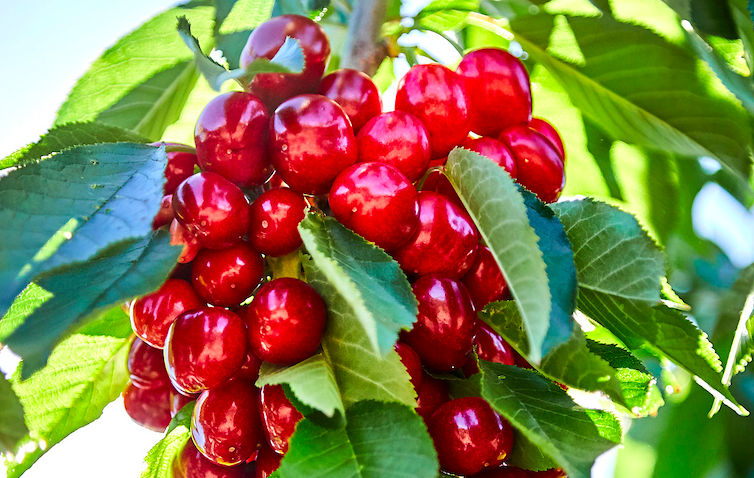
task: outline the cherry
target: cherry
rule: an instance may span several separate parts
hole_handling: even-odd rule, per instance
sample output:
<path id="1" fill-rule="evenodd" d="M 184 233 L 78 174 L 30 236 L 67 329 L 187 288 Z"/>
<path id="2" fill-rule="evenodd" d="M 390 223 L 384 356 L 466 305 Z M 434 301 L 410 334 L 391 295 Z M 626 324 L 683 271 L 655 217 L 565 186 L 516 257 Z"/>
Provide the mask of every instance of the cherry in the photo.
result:
<path id="1" fill-rule="evenodd" d="M 256 478 L 269 478 L 272 473 L 277 470 L 280 466 L 283 456 L 277 453 L 264 443 L 260 449 L 256 463 Z"/>
<path id="2" fill-rule="evenodd" d="M 152 388 L 139 388 L 133 382 L 129 382 L 126 387 L 123 393 L 124 408 L 130 417 L 137 423 L 143 427 L 158 432 L 163 432 L 169 424 L 171 419 L 170 408 L 170 387 Z"/>
<path id="3" fill-rule="evenodd" d="M 446 157 L 452 148 L 462 143 L 470 130 L 469 109 L 463 78 L 447 68 L 438 64 L 414 65 L 399 82 L 395 102 L 395 110 L 408 112 L 418 118 L 426 126 L 433 158 Z"/>
<path id="4" fill-rule="evenodd" d="M 471 131 L 483 136 L 496 136 L 505 129 L 511 126 L 526 124 L 531 120 L 532 108 L 531 86 L 526 68 L 520 60 L 506 51 L 495 48 L 486 48 L 471 52 L 465 55 L 456 70 L 464 79 L 469 101 Z"/>
<path id="5" fill-rule="evenodd" d="M 480 310 L 491 302 L 502 300 L 510 298 L 510 294 L 507 284 L 500 268 L 488 247 L 480 245 L 475 259 L 470 269 L 461 279 L 471 296 L 477 310 Z"/>
<path id="6" fill-rule="evenodd" d="M 463 144 L 463 148 L 472 151 L 476 152 L 490 159 L 507 171 L 514 180 L 517 174 L 516 163 L 512 152 L 505 144 L 493 138 L 485 137 L 472 139 Z"/>
<path id="7" fill-rule="evenodd" d="M 473 475 L 491 467 L 495 467 L 501 464 L 511 450 L 513 442 L 513 430 L 509 423 L 497 414 L 484 399 L 476 397 L 464 397 L 447 402 L 438 408 L 428 422 L 428 430 L 434 442 L 442 469 L 451 473 L 466 475 Z"/>
<path id="8" fill-rule="evenodd" d="M 549 470 L 541 471 L 529 471 L 529 478 L 567 478 L 566 472 L 560 468 L 554 468 Z"/>
<path id="9" fill-rule="evenodd" d="M 174 218 L 174 215 L 172 207 L 172 194 L 163 196 L 161 201 L 160 208 L 154 218 L 152 224 L 152 229 L 156 230 L 162 226 L 170 224 Z"/>
<path id="10" fill-rule="evenodd" d="M 279 278 L 269 282 L 260 288 L 249 306 L 242 308 L 239 312 L 248 325 L 249 342 L 255 354 L 264 361 L 280 365 L 289 365 L 300 361 L 312 355 L 319 346 L 326 319 L 326 311 L 324 301 L 313 288 L 301 280 L 290 278 Z"/>
<path id="11" fill-rule="evenodd" d="M 537 195 L 542 201 L 550 203 L 557 200 L 565 184 L 564 164 L 557 150 L 546 136 L 527 126 L 516 126 L 503 131 L 500 136 L 500 140 L 510 147 L 514 154 L 517 166 L 517 179 L 519 183 Z"/>
<path id="12" fill-rule="evenodd" d="M 323 78 L 319 88 L 318 93 L 331 99 L 341 106 L 349 118 L 356 133 L 372 118 L 380 114 L 382 108 L 379 90 L 370 77 L 361 71 L 350 69 L 341 69 L 333 72 Z"/>
<path id="13" fill-rule="evenodd" d="M 189 440 L 181 452 L 176 458 L 173 464 L 173 473 L 175 478 L 248 478 L 247 465 L 225 466 L 219 465 L 204 457 L 194 444 L 192 440 Z"/>
<path id="14" fill-rule="evenodd" d="M 419 225 L 408 242 L 393 252 L 393 256 L 398 262 L 404 271 L 415 276 L 419 276 L 435 273 L 454 278 L 462 277 L 470 268 L 474 261 L 479 239 L 477 229 L 468 214 L 461 208 L 446 197 L 435 192 L 422 191 L 418 193 L 420 210 Z"/>
<path id="15" fill-rule="evenodd" d="M 418 313 L 417 320 L 412 330 L 401 333 L 401 339 L 414 349 L 425 366 L 436 371 L 445 372 L 462 366 L 467 360 L 467 354 L 471 352 L 477 325 L 475 310 L 467 291 L 459 281 L 437 275 L 422 276 L 413 284 L 412 288 L 418 302 Z"/>
<path id="16" fill-rule="evenodd" d="M 465 211 L 465 206 L 453 187 L 449 180 L 442 170 L 438 169 L 434 169 L 429 172 L 426 177 L 422 186 L 422 191 L 433 191 L 441 194 L 450 200 L 460 208 Z"/>
<path id="17" fill-rule="evenodd" d="M 479 358 L 487 361 L 509 365 L 515 365 L 514 349 L 497 333 L 493 330 L 484 322 L 478 320 L 478 325 L 477 334 L 474 341 L 476 352 Z M 471 357 L 462 368 L 467 377 L 479 372 L 476 361 Z"/>
<path id="18" fill-rule="evenodd" d="M 287 98 L 304 93 L 315 93 L 330 56 L 330 45 L 325 32 L 320 26 L 307 17 L 296 15 L 282 15 L 273 18 L 256 27 L 249 37 L 240 57 L 240 67 L 245 68 L 255 60 L 261 58 L 272 59 L 288 37 L 298 40 L 304 55 L 305 64 L 302 72 L 297 74 L 266 73 L 256 75 L 249 86 L 251 92 L 258 96 L 271 112 Z"/>
<path id="19" fill-rule="evenodd" d="M 173 207 L 177 220 L 193 235 L 197 238 L 202 247 L 213 249 L 220 249 L 225 248 L 239 241 L 247 232 L 249 223 L 248 212 L 248 200 L 242 191 L 232 183 L 218 174 L 210 172 L 202 172 L 192 176 L 180 184 L 173 197 Z"/>
<path id="20" fill-rule="evenodd" d="M 205 301 L 214 305 L 224 307 L 233 307 L 238 305 L 251 295 L 255 288 L 259 285 L 264 273 L 264 263 L 261 255 L 247 242 L 241 241 L 228 248 L 220 250 L 212 250 L 206 249 L 199 252 L 192 264 L 192 284 L 198 295 Z"/>
<path id="21" fill-rule="evenodd" d="M 170 410 L 171 418 L 174 418 L 181 409 L 189 403 L 197 399 L 199 395 L 191 395 L 189 396 L 185 395 L 173 387 L 171 385 L 170 390 L 170 400 L 171 398 Z"/>
<path id="22" fill-rule="evenodd" d="M 170 382 L 164 364 L 162 351 L 149 345 L 137 337 L 132 343 L 129 352 L 127 363 L 127 368 L 130 374 L 130 378 L 132 383 L 139 388 L 146 389 L 152 389 L 165 388 L 170 386 Z"/>
<path id="23" fill-rule="evenodd" d="M 417 395 L 417 407 L 416 411 L 426 423 L 438 408 L 443 404 L 450 401 L 450 397 L 447 384 L 424 373 L 421 383 L 422 383 Z"/>
<path id="24" fill-rule="evenodd" d="M 358 158 L 360 162 L 383 162 L 396 167 L 412 182 L 418 181 L 428 169 L 431 154 L 428 135 L 426 128 L 414 115 L 401 111 L 393 111 L 381 114 L 373 118 L 359 131 L 357 136 L 358 152 Z"/>
<path id="25" fill-rule="evenodd" d="M 498 468 L 485 471 L 473 476 L 476 478 L 531 478 L 531 472 L 514 467 L 503 466 L 503 467 Z"/>
<path id="26" fill-rule="evenodd" d="M 334 217 L 341 223 L 366 239 L 387 251 L 395 249 L 408 241 L 419 223 L 419 208 L 418 195 L 415 188 L 403 174 L 393 166 L 383 163 L 358 163 L 343 171 L 335 180 L 329 194 L 329 204 Z"/>
<path id="27" fill-rule="evenodd" d="M 227 92 L 216 97 L 207 104 L 199 116 L 195 128 L 195 139 L 198 162 L 202 170 L 218 173 L 240 187 L 250 187 L 263 184 L 272 174 L 273 168 L 267 153 L 269 115 L 266 108 L 256 96 L 243 92 Z"/>
<path id="28" fill-rule="evenodd" d="M 188 282 L 180 279 L 168 279 L 157 291 L 133 301 L 130 308 L 130 315 L 132 327 L 137 336 L 153 347 L 161 349 L 164 345 L 168 330 L 174 319 L 184 312 L 198 308 L 205 305 Z"/>
<path id="29" fill-rule="evenodd" d="M 289 441 L 295 430 L 297 423 L 303 419 L 303 415 L 295 408 L 286 396 L 284 391 L 281 385 L 266 385 L 261 389 L 260 396 L 260 409 L 262 422 L 269 446 L 276 452 L 280 454 L 284 454 L 288 451 Z"/>
<path id="30" fill-rule="evenodd" d="M 409 345 L 399 341 L 395 345 L 395 349 L 399 356 L 402 363 L 406 369 L 410 377 L 410 380 L 415 390 L 417 391 L 421 390 L 423 374 L 422 364 L 418 355 Z"/>
<path id="31" fill-rule="evenodd" d="M 339 173 L 357 161 L 356 141 L 350 121 L 341 107 L 331 99 L 318 95 L 300 95 L 284 102 L 275 110 L 271 122 L 271 151 L 273 164 L 281 178 L 293 189 L 302 193 L 318 195 L 326 193 Z"/>
<path id="32" fill-rule="evenodd" d="M 173 194 L 180 183 L 189 177 L 194 174 L 194 170 L 197 163 L 197 155 L 193 153 L 182 151 L 167 151 L 167 166 L 165 172 L 166 181 L 163 188 L 165 196 Z M 187 147 L 189 146 L 172 143 L 167 143 L 166 146 L 180 146 Z"/>
<path id="33" fill-rule="evenodd" d="M 243 379 L 251 383 L 255 383 L 259 377 L 259 372 L 262 362 L 251 350 L 251 347 L 249 347 L 245 361 L 241 368 L 236 373 L 233 378 Z"/>
<path id="34" fill-rule="evenodd" d="M 191 234 L 188 230 L 179 223 L 177 219 L 173 219 L 169 230 L 171 235 L 170 244 L 174 246 L 182 246 L 182 250 L 181 254 L 177 260 L 178 264 L 185 264 L 191 262 L 201 249 L 201 245 L 196 237 Z"/>
<path id="35" fill-rule="evenodd" d="M 250 225 L 249 238 L 254 248 L 266 255 L 276 257 L 293 252 L 303 244 L 297 228 L 299 223 L 304 219 L 308 205 L 304 198 L 300 193 L 288 188 L 274 188 L 261 194 L 252 204 L 250 210 Z"/>
<path id="36" fill-rule="evenodd" d="M 172 324 L 168 333 L 164 350 L 165 363 L 172 385 L 182 393 L 189 395 L 218 385 L 233 376 L 241 367 L 246 359 L 247 346 L 246 329 L 242 320 L 234 313 L 221 308 L 203 307 L 180 315 Z"/>
<path id="37" fill-rule="evenodd" d="M 538 131 L 546 137 L 557 150 L 564 163 L 565 160 L 565 152 L 562 140 L 558 132 L 550 123 L 543 119 L 539 118 L 534 118 L 529 122 L 529 127 Z"/>

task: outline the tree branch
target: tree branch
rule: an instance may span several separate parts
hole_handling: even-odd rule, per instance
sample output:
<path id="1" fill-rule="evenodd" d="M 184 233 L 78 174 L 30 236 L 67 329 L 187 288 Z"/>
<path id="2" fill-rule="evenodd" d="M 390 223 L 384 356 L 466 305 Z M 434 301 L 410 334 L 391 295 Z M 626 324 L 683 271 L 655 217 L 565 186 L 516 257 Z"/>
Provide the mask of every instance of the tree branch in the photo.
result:
<path id="1" fill-rule="evenodd" d="M 341 58 L 340 67 L 361 70 L 371 76 L 375 73 L 388 53 L 387 44 L 380 38 L 381 28 L 386 14 L 387 0 L 355 0 L 353 11 L 350 18 L 347 36 Z"/>

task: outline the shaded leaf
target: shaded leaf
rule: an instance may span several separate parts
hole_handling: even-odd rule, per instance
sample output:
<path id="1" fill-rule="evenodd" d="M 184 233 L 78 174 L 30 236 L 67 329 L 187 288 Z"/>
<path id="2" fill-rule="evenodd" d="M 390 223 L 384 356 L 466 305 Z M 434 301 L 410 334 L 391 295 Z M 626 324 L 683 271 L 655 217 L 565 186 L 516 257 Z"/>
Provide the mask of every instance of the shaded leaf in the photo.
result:
<path id="1" fill-rule="evenodd" d="M 0 375 L 0 453 L 13 452 L 20 440 L 28 434 L 28 429 L 24 420 L 24 412 L 18 397 L 12 389 L 10 384 L 1 373 Z"/>
<path id="2" fill-rule="evenodd" d="M 463 22 L 470 12 L 478 11 L 480 4 L 479 0 L 434 0 L 420 11 L 415 17 L 415 27 L 425 29 L 441 33 L 458 28 Z"/>
<path id="3" fill-rule="evenodd" d="M 274 0 L 236 0 L 233 4 L 232 8 L 220 24 L 215 27 L 219 29 L 219 34 L 224 35 L 240 31 L 252 30 L 260 24 L 270 18 L 274 4 Z"/>

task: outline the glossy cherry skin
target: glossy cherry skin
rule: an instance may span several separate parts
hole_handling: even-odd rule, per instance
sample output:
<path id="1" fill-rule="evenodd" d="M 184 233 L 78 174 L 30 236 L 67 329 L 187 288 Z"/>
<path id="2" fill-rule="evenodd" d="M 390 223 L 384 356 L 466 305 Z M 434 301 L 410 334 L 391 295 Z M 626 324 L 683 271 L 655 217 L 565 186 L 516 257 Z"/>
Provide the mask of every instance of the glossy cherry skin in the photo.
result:
<path id="1" fill-rule="evenodd" d="M 277 453 L 264 443 L 260 450 L 256 463 L 256 478 L 267 478 L 280 467 L 283 456 Z"/>
<path id="2" fill-rule="evenodd" d="M 356 133 L 371 119 L 380 114 L 382 108 L 379 90 L 370 77 L 361 71 L 350 69 L 341 69 L 329 74 L 322 79 L 319 87 L 318 94 L 328 97 L 340 105 L 348 116 Z"/>
<path id="3" fill-rule="evenodd" d="M 173 464 L 173 473 L 175 478 L 248 478 L 248 465 L 223 466 L 215 463 L 203 456 L 194 444 L 192 440 L 189 440 L 180 454 L 176 458 Z"/>
<path id="4" fill-rule="evenodd" d="M 418 314 L 416 323 L 410 331 L 401 333 L 401 339 L 413 348 L 427 368 L 440 372 L 446 372 L 462 366 L 467 360 L 466 356 L 471 351 L 477 328 L 477 319 L 473 305 L 466 289 L 459 281 L 437 275 L 422 276 L 411 286 L 418 302 Z"/>
<path id="5" fill-rule="evenodd" d="M 426 374 L 423 374 L 422 385 L 418 391 L 417 402 L 417 407 L 416 411 L 426 423 L 438 408 L 443 404 L 450 401 L 450 397 L 447 384 Z"/>
<path id="6" fill-rule="evenodd" d="M 203 247 L 211 249 L 220 249 L 228 247 L 239 241 L 247 233 L 249 222 L 248 213 L 249 203 L 243 192 L 235 185 L 218 174 L 210 172 L 202 172 L 192 176 L 180 184 L 173 197 L 173 209 L 177 220 L 195 237 Z"/>
<path id="7" fill-rule="evenodd" d="M 250 91 L 261 99 L 271 112 L 285 100 L 299 94 L 316 92 L 330 56 L 330 45 L 325 32 L 319 25 L 306 17 L 297 15 L 283 15 L 274 17 L 255 28 L 249 37 L 240 57 L 240 66 L 244 68 L 259 58 L 272 59 L 288 37 L 298 40 L 303 51 L 305 63 L 303 71 L 297 74 L 265 73 L 256 75 L 250 85 Z"/>
<path id="8" fill-rule="evenodd" d="M 246 329 L 242 320 L 234 313 L 221 308 L 203 307 L 180 315 L 172 324 L 168 333 L 164 353 L 165 364 L 172 384 L 179 391 L 188 395 L 217 386 L 234 375 L 241 367 L 246 359 L 247 348 Z"/>
<path id="9" fill-rule="evenodd" d="M 185 312 L 205 305 L 188 282 L 180 279 L 168 279 L 157 291 L 133 301 L 130 308 L 130 315 L 132 327 L 137 336 L 153 347 L 160 349 L 164 347 L 168 329 L 177 316 Z"/>
<path id="10" fill-rule="evenodd" d="M 173 194 L 180 183 L 189 177 L 194 174 L 194 169 L 197 164 L 197 155 L 193 153 L 182 151 L 167 151 L 167 164 L 165 172 L 166 181 L 163 188 L 165 195 Z M 187 147 L 186 145 L 178 145 Z"/>
<path id="11" fill-rule="evenodd" d="M 335 218 L 342 224 L 387 251 L 393 250 L 407 242 L 419 224 L 419 205 L 417 191 L 411 182 L 396 168 L 384 163 L 357 163 L 343 171 L 335 180 L 329 194 L 329 204 Z"/>
<path id="12" fill-rule="evenodd" d="M 156 230 L 157 229 L 163 226 L 170 224 L 174 218 L 174 215 L 172 207 L 172 194 L 163 196 L 161 201 L 160 208 L 154 218 L 152 224 L 152 229 Z"/>
<path id="13" fill-rule="evenodd" d="M 399 82 L 395 103 L 395 110 L 408 112 L 420 120 L 426 127 L 433 159 L 448 155 L 452 148 L 464 142 L 470 130 L 469 109 L 463 78 L 447 68 L 438 64 L 414 65 Z"/>
<path id="14" fill-rule="evenodd" d="M 453 278 L 460 278 L 470 269 L 476 255 L 479 239 L 477 230 L 469 215 L 463 209 L 441 194 L 429 191 L 418 192 L 420 210 L 419 225 L 408 242 L 393 252 L 393 256 L 408 275 L 419 276 L 436 273 Z"/>
<path id="15" fill-rule="evenodd" d="M 266 385 L 261 390 L 260 395 L 260 408 L 262 423 L 269 446 L 276 452 L 280 454 L 284 454 L 288 451 L 289 441 L 295 430 L 297 423 L 303 419 L 303 415 L 295 408 L 285 395 L 284 391 L 281 385 Z"/>
<path id="16" fill-rule="evenodd" d="M 485 306 L 491 302 L 502 300 L 510 298 L 508 286 L 502 273 L 490 250 L 487 246 L 480 245 L 475 259 L 470 269 L 461 279 L 471 296 L 477 310 L 481 310 Z"/>
<path id="17" fill-rule="evenodd" d="M 418 181 L 428 169 L 431 155 L 427 130 L 421 122 L 414 115 L 401 111 L 393 111 L 378 115 L 370 120 L 357 134 L 358 158 L 360 162 L 384 162 L 397 168 L 412 182 Z"/>
<path id="18" fill-rule="evenodd" d="M 514 349 L 497 333 L 493 330 L 484 322 L 478 320 L 478 330 L 474 342 L 474 346 L 477 354 L 480 359 L 496 363 L 508 365 L 515 365 Z M 463 372 L 467 377 L 479 372 L 477 363 L 471 356 L 463 367 Z"/>
<path id="19" fill-rule="evenodd" d="M 123 393 L 124 407 L 129 416 L 137 423 L 143 427 L 158 432 L 164 432 L 171 419 L 170 406 L 170 387 L 154 388 L 139 388 L 130 381 Z"/>
<path id="20" fill-rule="evenodd" d="M 517 176 L 517 171 L 515 159 L 510 149 L 504 144 L 496 139 L 487 137 L 479 137 L 481 138 L 470 139 L 463 144 L 463 148 L 472 151 L 476 152 L 492 160 L 508 172 L 514 180 Z"/>
<path id="21" fill-rule="evenodd" d="M 453 400 L 444 404 L 437 409 L 428 422 L 428 430 L 434 442 L 442 470 L 457 474 L 473 475 L 491 467 L 499 466 L 511 450 L 513 442 L 513 431 L 511 425 L 496 413 L 484 399 L 476 397 L 466 397 Z"/>
<path id="22" fill-rule="evenodd" d="M 196 400 L 198 397 L 198 395 L 191 395 L 189 396 L 185 395 L 173 387 L 171 385 L 170 390 L 170 395 L 171 401 L 170 408 L 171 418 L 174 418 L 181 409 L 189 403 Z"/>
<path id="23" fill-rule="evenodd" d="M 299 223 L 304 219 L 308 205 L 302 194 L 287 188 L 273 188 L 261 194 L 252 204 L 250 210 L 250 222 L 249 239 L 255 249 L 269 256 L 276 257 L 293 252 L 303 244 L 297 228 Z"/>
<path id="24" fill-rule="evenodd" d="M 148 389 L 153 389 L 170 387 L 170 383 L 168 375 L 165 368 L 162 351 L 149 345 L 137 337 L 132 343 L 129 352 L 127 363 L 127 368 L 129 372 L 131 381 L 137 388 Z"/>
<path id="25" fill-rule="evenodd" d="M 233 307 L 238 305 L 251 295 L 255 288 L 259 285 L 264 273 L 264 263 L 261 255 L 247 242 L 241 241 L 225 249 L 219 250 L 203 249 L 196 257 L 192 263 L 192 281 L 193 287 L 201 299 L 216 306 L 227 307 Z"/>
<path id="26" fill-rule="evenodd" d="M 271 122 L 271 153 L 274 166 L 281 178 L 293 189 L 302 193 L 315 195 L 326 193 L 339 173 L 357 161 L 357 150 L 356 141 L 350 121 L 341 107 L 331 99 L 318 95 L 300 95 L 284 102 L 275 110 Z"/>
<path id="27" fill-rule="evenodd" d="M 529 127 L 538 131 L 546 137 L 557 150 L 561 158 L 565 163 L 565 151 L 561 136 L 559 134 L 552 124 L 541 118 L 534 118 L 529 122 Z"/>
<path id="28" fill-rule="evenodd" d="M 557 200 L 565 185 L 565 175 L 563 162 L 555 146 L 542 134 L 527 126 L 517 126 L 505 130 L 500 136 L 500 140 L 509 146 L 514 154 L 517 166 L 517 181 L 539 197 L 542 201 L 550 203 Z"/>
<path id="29" fill-rule="evenodd" d="M 460 208 L 465 211 L 465 207 L 449 180 L 442 170 L 438 169 L 434 169 L 428 173 L 423 183 L 422 188 L 423 191 L 433 191 L 441 194 L 450 200 Z"/>
<path id="30" fill-rule="evenodd" d="M 271 175 L 273 170 L 271 161 L 267 153 L 269 116 L 266 108 L 256 96 L 243 92 L 227 92 L 216 97 L 209 102 L 199 116 L 195 129 L 195 139 L 198 162 L 202 170 L 218 173 L 240 187 L 250 187 L 263 184 Z"/>
<path id="31" fill-rule="evenodd" d="M 247 356 L 243 365 L 233 377 L 234 378 L 245 380 L 251 383 L 255 383 L 259 377 L 259 372 L 262 362 L 251 350 L 251 346 L 247 351 Z"/>
<path id="32" fill-rule="evenodd" d="M 406 368 L 413 386 L 416 391 L 421 390 L 423 375 L 422 363 L 417 353 L 408 345 L 400 341 L 395 344 L 395 349 L 399 356 L 402 363 Z"/>
<path id="33" fill-rule="evenodd" d="M 493 469 L 485 471 L 473 476 L 476 478 L 531 478 L 531 472 L 519 468 L 511 467 L 501 467 L 499 468 Z"/>
<path id="34" fill-rule="evenodd" d="M 186 264 L 192 261 L 201 249 L 202 247 L 198 239 L 187 230 L 177 219 L 173 219 L 169 229 L 171 237 L 170 241 L 170 245 L 182 247 L 182 251 L 177 261 L 180 264 Z"/>
<path id="35" fill-rule="evenodd" d="M 532 116 L 532 100 L 529 76 L 525 66 L 520 60 L 504 50 L 493 48 L 486 48 L 467 53 L 455 71 L 464 78 L 469 102 L 470 122 L 470 130 L 482 136 L 496 136 L 505 129 L 511 126 L 528 124 Z"/>

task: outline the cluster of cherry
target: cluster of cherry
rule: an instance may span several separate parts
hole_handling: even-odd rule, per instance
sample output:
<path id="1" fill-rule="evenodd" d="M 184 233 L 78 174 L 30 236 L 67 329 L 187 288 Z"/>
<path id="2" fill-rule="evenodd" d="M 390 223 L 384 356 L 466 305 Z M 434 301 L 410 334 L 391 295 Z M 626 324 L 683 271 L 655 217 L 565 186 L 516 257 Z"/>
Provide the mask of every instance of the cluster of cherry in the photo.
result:
<path id="1" fill-rule="evenodd" d="M 127 362 L 132 379 L 123 395 L 127 412 L 140 424 L 161 432 L 182 406 L 196 399 L 191 424 L 191 439 L 175 463 L 177 477 L 236 477 L 253 475 L 267 477 L 278 467 L 301 415 L 286 397 L 282 386 L 255 387 L 262 361 L 289 366 L 310 357 L 319 346 L 326 323 L 326 304 L 314 289 L 298 277 L 270 277 L 269 259 L 296 253 L 303 243 L 297 228 L 309 208 L 329 215 L 392 255 L 412 281 L 419 312 L 414 329 L 402 333 L 396 348 L 417 392 L 417 412 L 426 422 L 444 472 L 492 477 L 563 476 L 559 469 L 532 474 L 503 464 L 513 444 L 513 428 L 481 398 L 450 399 L 447 386 L 424 371 L 444 373 L 460 368 L 468 376 L 479 371 L 470 356 L 473 347 L 482 360 L 529 366 L 497 333 L 476 319 L 476 310 L 509 296 L 504 277 L 442 169 L 452 148 L 459 146 L 489 157 L 545 202 L 556 201 L 564 185 L 564 151 L 558 133 L 545 121 L 531 118 L 531 92 L 528 74 L 521 61 L 501 49 L 484 49 L 468 53 L 455 71 L 437 64 L 415 65 L 398 84 L 394 111 L 383 113 L 379 90 L 368 76 L 353 70 L 338 70 L 322 78 L 329 56 L 329 42 L 322 28 L 304 16 L 285 15 L 268 20 L 253 31 L 240 58 L 242 67 L 259 58 L 272 58 L 288 36 L 300 40 L 306 66 L 301 74 L 258 74 L 245 92 L 222 93 L 206 106 L 195 125 L 195 152 L 188 146 L 168 144 L 165 196 L 153 227 L 169 227 L 173 243 L 184 246 L 175 272 L 159 290 L 129 304 L 135 338 Z"/>

